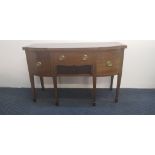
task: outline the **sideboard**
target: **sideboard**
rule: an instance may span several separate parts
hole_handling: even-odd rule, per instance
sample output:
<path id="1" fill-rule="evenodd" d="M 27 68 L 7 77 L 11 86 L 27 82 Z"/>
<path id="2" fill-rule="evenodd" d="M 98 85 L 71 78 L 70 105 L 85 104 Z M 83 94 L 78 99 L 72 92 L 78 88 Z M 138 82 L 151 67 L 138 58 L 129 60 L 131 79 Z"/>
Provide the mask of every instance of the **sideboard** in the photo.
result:
<path id="1" fill-rule="evenodd" d="M 117 75 L 117 84 L 116 89 L 115 102 L 118 102 L 118 99 L 121 81 L 123 64 L 124 55 L 124 51 L 127 46 L 123 44 L 115 42 L 109 42 L 111 43 L 103 42 L 96 42 L 88 43 L 58 43 L 36 44 L 24 47 L 22 48 L 25 50 L 26 54 L 27 61 L 32 92 L 33 97 L 33 101 L 36 101 L 36 92 L 35 87 L 34 76 L 39 76 L 40 78 L 42 88 L 44 91 L 44 82 L 43 77 L 52 77 L 53 81 L 55 98 L 55 102 L 58 107 L 59 101 L 57 83 L 57 77 L 62 76 L 88 76 L 92 77 L 93 93 L 93 101 L 92 103 L 94 107 L 96 104 L 96 78 L 98 77 L 111 76 L 111 81 L 110 88 L 112 91 L 114 75 Z"/>

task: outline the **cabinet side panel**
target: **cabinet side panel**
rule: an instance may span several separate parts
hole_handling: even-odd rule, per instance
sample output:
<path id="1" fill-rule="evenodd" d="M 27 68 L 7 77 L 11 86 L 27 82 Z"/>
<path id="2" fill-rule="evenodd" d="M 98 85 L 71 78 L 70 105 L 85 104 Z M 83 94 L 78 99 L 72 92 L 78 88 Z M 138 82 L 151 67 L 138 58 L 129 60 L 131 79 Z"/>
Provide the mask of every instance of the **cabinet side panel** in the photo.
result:
<path id="1" fill-rule="evenodd" d="M 34 74 L 36 71 L 35 72 L 34 62 L 36 58 L 34 53 L 27 49 L 28 50 L 25 50 L 27 61 L 28 69 L 30 74 Z"/>

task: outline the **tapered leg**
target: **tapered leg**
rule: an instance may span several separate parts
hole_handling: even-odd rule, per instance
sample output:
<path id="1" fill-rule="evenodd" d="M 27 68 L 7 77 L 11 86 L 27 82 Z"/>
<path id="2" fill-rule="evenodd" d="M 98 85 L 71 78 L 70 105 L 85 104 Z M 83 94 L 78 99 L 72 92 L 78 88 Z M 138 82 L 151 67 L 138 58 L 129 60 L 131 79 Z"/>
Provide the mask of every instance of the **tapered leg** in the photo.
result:
<path id="1" fill-rule="evenodd" d="M 113 88 L 113 84 L 114 76 L 111 76 L 111 80 L 110 89 L 112 92 Z"/>
<path id="2" fill-rule="evenodd" d="M 120 74 L 118 75 L 117 76 L 117 85 L 116 92 L 115 101 L 117 104 L 119 95 L 120 89 L 121 79 L 122 75 Z"/>
<path id="3" fill-rule="evenodd" d="M 44 87 L 44 80 L 42 76 L 40 76 L 40 79 L 42 90 L 46 89 Z"/>
<path id="4" fill-rule="evenodd" d="M 30 75 L 30 79 L 31 87 L 32 91 L 33 101 L 36 102 L 36 92 L 35 88 L 34 75 Z"/>
<path id="5" fill-rule="evenodd" d="M 93 106 L 96 106 L 96 76 L 93 76 Z"/>
<path id="6" fill-rule="evenodd" d="M 54 90 L 54 94 L 56 106 L 59 106 L 58 91 L 57 84 L 57 77 L 53 77 Z"/>

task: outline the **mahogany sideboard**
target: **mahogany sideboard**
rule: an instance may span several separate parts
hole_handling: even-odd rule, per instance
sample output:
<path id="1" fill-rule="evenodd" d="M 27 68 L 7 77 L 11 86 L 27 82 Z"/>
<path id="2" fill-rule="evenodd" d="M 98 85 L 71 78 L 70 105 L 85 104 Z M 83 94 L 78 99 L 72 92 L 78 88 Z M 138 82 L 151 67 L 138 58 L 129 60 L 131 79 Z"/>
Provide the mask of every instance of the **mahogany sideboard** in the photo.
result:
<path id="1" fill-rule="evenodd" d="M 55 100 L 57 106 L 59 105 L 59 101 L 57 85 L 57 76 L 91 76 L 93 85 L 93 106 L 97 105 L 96 104 L 96 78 L 98 77 L 111 76 L 111 81 L 110 88 L 112 91 L 114 75 L 117 75 L 117 85 L 116 89 L 115 102 L 118 102 L 118 99 L 121 81 L 124 55 L 124 51 L 127 46 L 123 44 L 115 42 L 107 43 L 101 43 L 103 42 L 97 43 L 59 43 L 41 44 L 37 44 L 24 47 L 22 48 L 25 50 L 26 54 L 30 80 L 32 91 L 33 97 L 33 101 L 36 101 L 36 92 L 35 87 L 34 76 L 39 76 L 40 78 L 42 88 L 44 91 L 44 84 L 43 77 L 52 77 L 54 86 Z"/>

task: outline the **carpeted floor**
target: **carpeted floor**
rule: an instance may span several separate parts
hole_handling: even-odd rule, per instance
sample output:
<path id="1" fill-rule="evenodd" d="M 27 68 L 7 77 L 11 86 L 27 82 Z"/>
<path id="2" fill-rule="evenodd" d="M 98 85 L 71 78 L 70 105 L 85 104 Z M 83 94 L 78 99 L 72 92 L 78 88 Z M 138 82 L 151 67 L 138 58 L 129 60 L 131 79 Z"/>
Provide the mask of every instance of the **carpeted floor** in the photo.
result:
<path id="1" fill-rule="evenodd" d="M 108 89 L 97 89 L 97 106 L 92 108 L 91 91 L 88 89 L 63 89 L 59 90 L 60 100 L 60 106 L 58 107 L 55 106 L 53 97 L 53 93 L 52 89 L 47 89 L 43 92 L 41 89 L 37 89 L 38 99 L 35 104 L 31 99 L 31 90 L 23 88 L 20 89 L 16 88 L 0 88 L 0 114 L 3 115 L 155 115 L 155 89 L 121 89 L 119 103 L 115 103 L 113 102 L 115 90 L 111 91 Z"/>

